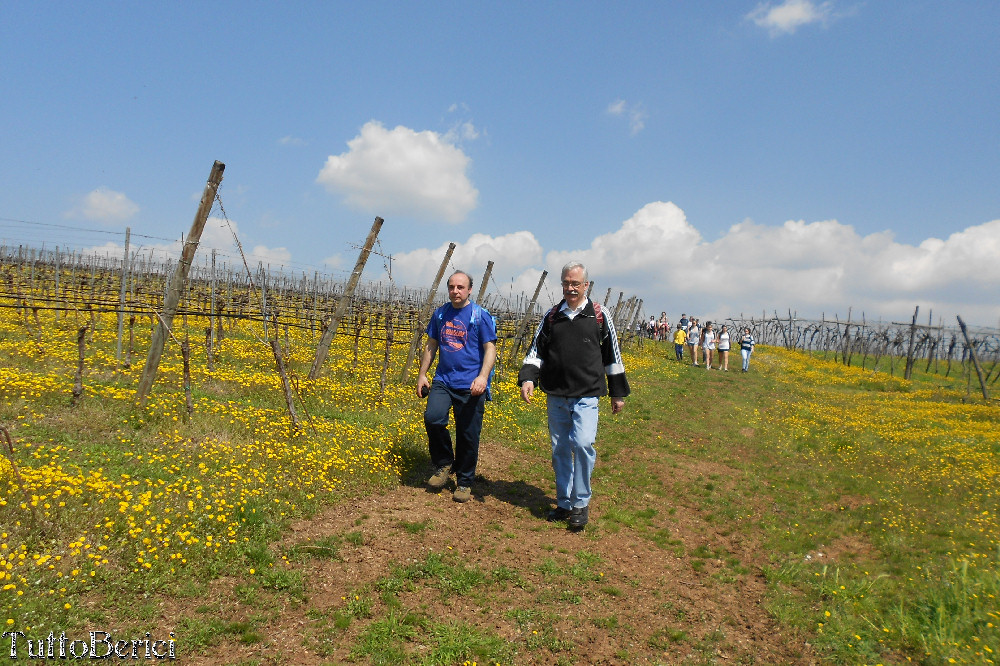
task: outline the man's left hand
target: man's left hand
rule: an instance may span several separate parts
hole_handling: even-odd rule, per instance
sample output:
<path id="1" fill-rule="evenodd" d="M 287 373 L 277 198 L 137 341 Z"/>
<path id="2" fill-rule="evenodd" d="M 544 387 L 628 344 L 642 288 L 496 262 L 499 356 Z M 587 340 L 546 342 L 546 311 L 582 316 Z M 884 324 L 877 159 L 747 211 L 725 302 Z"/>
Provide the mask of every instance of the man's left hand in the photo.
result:
<path id="1" fill-rule="evenodd" d="M 470 388 L 471 395 L 476 396 L 480 395 L 484 393 L 487 387 L 487 380 L 479 377 L 477 377 L 473 382 Z"/>
<path id="2" fill-rule="evenodd" d="M 611 398 L 612 409 L 612 413 L 617 414 L 623 411 L 625 403 L 624 398 Z"/>

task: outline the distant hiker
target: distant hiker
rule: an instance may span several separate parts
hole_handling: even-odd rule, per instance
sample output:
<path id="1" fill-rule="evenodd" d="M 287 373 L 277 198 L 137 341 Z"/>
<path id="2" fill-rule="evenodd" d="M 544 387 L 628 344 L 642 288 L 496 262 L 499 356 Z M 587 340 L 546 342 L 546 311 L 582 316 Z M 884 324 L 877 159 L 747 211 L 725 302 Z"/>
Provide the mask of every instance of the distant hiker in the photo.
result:
<path id="1" fill-rule="evenodd" d="M 531 402 L 536 385 L 547 394 L 548 425 L 552 446 L 552 461 L 556 482 L 556 507 L 547 515 L 550 521 L 566 520 L 571 530 L 581 530 L 588 523 L 591 494 L 591 475 L 596 459 L 595 443 L 597 434 L 599 396 L 611 395 L 612 414 L 619 414 L 630 391 L 612 318 L 586 296 L 589 283 L 586 267 L 578 262 L 569 262 L 560 271 L 564 299 L 543 316 L 518 376 L 522 399 Z"/>
<path id="2" fill-rule="evenodd" d="M 726 324 L 723 324 L 718 335 L 718 349 L 720 368 L 724 371 L 728 371 L 728 360 L 731 343 L 731 337 Z"/>
<path id="3" fill-rule="evenodd" d="M 427 397 L 424 421 L 428 437 L 430 458 L 436 470 L 427 483 L 431 488 L 440 489 L 448 483 L 449 475 L 455 473 L 457 487 L 452 498 L 458 502 L 469 502 L 478 459 L 479 443 L 486 400 L 490 400 L 490 378 L 496 358 L 496 336 L 495 322 L 489 312 L 469 299 L 473 280 L 466 272 L 456 271 L 448 280 L 449 302 L 436 309 L 426 329 L 428 340 L 422 357 L 416 387 L 417 396 Z M 456 431 L 454 450 L 448 428 L 449 410 L 453 411 Z M 427 373 L 436 353 L 441 350 L 433 382 L 428 381 Z"/>
<path id="4" fill-rule="evenodd" d="M 740 344 L 742 359 L 742 372 L 747 372 L 748 370 L 750 357 L 756 344 L 754 338 L 751 333 L 750 328 L 746 327 L 740 340 Z"/>
<path id="5" fill-rule="evenodd" d="M 698 366 L 698 352 L 700 344 L 700 336 L 701 332 L 698 324 L 698 320 L 692 317 L 687 328 L 687 342 L 690 352 L 693 366 Z"/>
<path id="6" fill-rule="evenodd" d="M 657 320 L 656 339 L 659 340 L 667 340 L 670 333 L 670 323 L 665 311 L 662 312 L 658 321 Z"/>
<path id="7" fill-rule="evenodd" d="M 702 346 L 704 350 L 705 370 L 711 370 L 713 361 L 716 341 L 716 333 L 713 325 L 711 321 L 706 322 L 705 328 L 702 333 Z"/>

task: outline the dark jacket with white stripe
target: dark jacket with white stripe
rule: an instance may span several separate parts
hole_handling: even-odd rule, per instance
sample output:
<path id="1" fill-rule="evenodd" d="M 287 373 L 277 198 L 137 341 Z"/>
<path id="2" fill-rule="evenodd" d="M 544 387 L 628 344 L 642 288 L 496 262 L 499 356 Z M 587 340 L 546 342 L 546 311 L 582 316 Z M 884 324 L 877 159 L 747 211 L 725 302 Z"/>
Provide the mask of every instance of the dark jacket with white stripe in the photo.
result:
<path id="1" fill-rule="evenodd" d="M 623 398 L 629 395 L 630 391 L 613 322 L 604 312 L 600 322 L 593 302 L 588 300 L 581 313 L 571 320 L 562 310 L 564 300 L 546 313 L 535 332 L 534 339 L 518 375 L 518 385 L 531 381 L 549 395 L 572 398 L 605 396 Z"/>

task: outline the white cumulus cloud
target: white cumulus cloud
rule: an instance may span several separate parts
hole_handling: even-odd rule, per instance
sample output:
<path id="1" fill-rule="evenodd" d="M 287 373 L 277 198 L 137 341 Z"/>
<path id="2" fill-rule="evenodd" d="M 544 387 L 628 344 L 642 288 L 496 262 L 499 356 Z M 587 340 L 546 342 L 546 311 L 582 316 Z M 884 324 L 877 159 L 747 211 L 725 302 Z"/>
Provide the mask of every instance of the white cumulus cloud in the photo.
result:
<path id="1" fill-rule="evenodd" d="M 530 231 L 519 231 L 496 238 L 485 234 L 473 234 L 465 243 L 457 243 L 445 275 L 457 270 L 468 272 L 477 284 L 484 272 L 489 261 L 494 261 L 496 266 L 504 266 L 504 276 L 541 263 L 543 249 Z M 448 242 L 436 248 L 423 248 L 395 255 L 392 261 L 392 278 L 395 283 L 421 287 L 429 286 L 447 252 Z"/>
<path id="2" fill-rule="evenodd" d="M 363 126 L 359 135 L 348 141 L 348 152 L 329 156 L 316 180 L 330 191 L 342 195 L 348 205 L 366 212 L 384 215 L 393 213 L 452 223 L 461 222 L 477 206 L 479 193 L 468 178 L 469 157 L 448 138 L 432 131 L 418 131 L 402 126 L 388 129 L 374 119 Z M 471 126 L 461 130 L 466 137 L 476 132 Z"/>
<path id="3" fill-rule="evenodd" d="M 588 244 L 575 248 L 556 248 L 544 251 L 529 232 L 519 232 L 495 239 L 473 235 L 452 265 L 472 272 L 477 281 L 488 259 L 495 260 L 494 277 L 502 295 L 532 294 L 542 269 L 550 272 L 538 303 L 545 308 L 560 299 L 559 271 L 569 260 L 583 261 L 594 284 L 593 299 L 603 301 L 610 288 L 610 305 L 616 304 L 619 294 L 642 297 L 646 314 L 667 311 L 675 319 L 682 311 L 711 319 L 792 312 L 805 319 L 864 314 L 869 320 L 908 321 L 915 305 L 952 325 L 956 313 L 968 322 L 995 326 L 1000 316 L 1000 261 L 1000 219 L 969 227 L 944 238 L 928 238 L 915 245 L 897 242 L 890 231 L 861 235 L 851 226 L 835 220 L 790 220 L 773 226 L 747 220 L 734 225 L 718 239 L 706 240 L 678 206 L 670 202 L 653 202 Z M 404 253 L 400 258 L 406 267 L 404 283 L 426 286 L 434 275 L 447 246 Z"/>
<path id="4" fill-rule="evenodd" d="M 134 216 L 139 210 L 139 206 L 129 199 L 124 193 L 115 191 L 105 187 L 100 187 L 85 195 L 76 207 L 67 213 L 67 217 L 80 217 L 90 220 L 103 223 L 113 223 L 126 221 Z"/>
<path id="5" fill-rule="evenodd" d="M 799 27 L 817 22 L 824 23 L 831 17 L 833 9 L 831 2 L 824 2 L 817 4 L 809 0 L 786 0 L 782 4 L 773 5 L 769 2 L 761 3 L 745 17 L 760 27 L 767 29 L 772 36 L 794 33 Z"/>

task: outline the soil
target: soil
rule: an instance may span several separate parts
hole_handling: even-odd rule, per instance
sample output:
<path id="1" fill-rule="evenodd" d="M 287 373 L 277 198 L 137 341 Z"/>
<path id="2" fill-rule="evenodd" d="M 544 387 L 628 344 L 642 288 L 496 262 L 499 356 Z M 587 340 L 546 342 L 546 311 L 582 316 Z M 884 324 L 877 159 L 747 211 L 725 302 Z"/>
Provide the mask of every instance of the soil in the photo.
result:
<path id="1" fill-rule="evenodd" d="M 440 622 L 459 620 L 515 646 L 514 664 L 811 664 L 820 662 L 804 639 L 779 626 L 768 611 L 762 570 L 768 559 L 759 542 L 704 514 L 678 490 L 712 479 L 733 479 L 737 473 L 721 465 L 684 457 L 628 452 L 637 459 L 608 463 L 657 475 L 668 492 L 631 497 L 603 497 L 597 480 L 588 528 L 578 533 L 545 519 L 552 502 L 551 469 L 540 460 L 499 444 L 484 442 L 472 501 L 462 504 L 452 501 L 453 480 L 441 493 L 427 490 L 422 474 L 399 486 L 342 502 L 314 518 L 295 523 L 275 552 L 292 553 L 297 546 L 352 535 L 337 542 L 337 557 L 298 557 L 275 565 L 301 570 L 307 585 L 303 601 L 279 594 L 254 604 L 238 594 L 239 581 L 225 578 L 212 582 L 209 598 L 168 600 L 157 623 L 171 631 L 177 619 L 206 613 L 206 604 L 229 623 L 257 617 L 259 636 L 245 643 L 220 637 L 200 654 L 177 655 L 182 664 L 302 664 L 379 663 L 352 652 L 366 626 L 389 612 L 372 585 L 399 568 L 425 561 L 432 555 L 484 572 L 515 571 L 518 576 L 499 583 L 489 577 L 469 594 L 446 594 L 431 581 L 397 591 L 400 608 Z M 371 619 L 354 619 L 346 628 L 333 629 L 332 620 L 356 592 L 374 600 Z M 657 509 L 643 530 L 602 518 L 605 513 L 630 506 Z M 406 646 L 408 663 L 420 663 L 429 648 L 412 641 Z"/>

